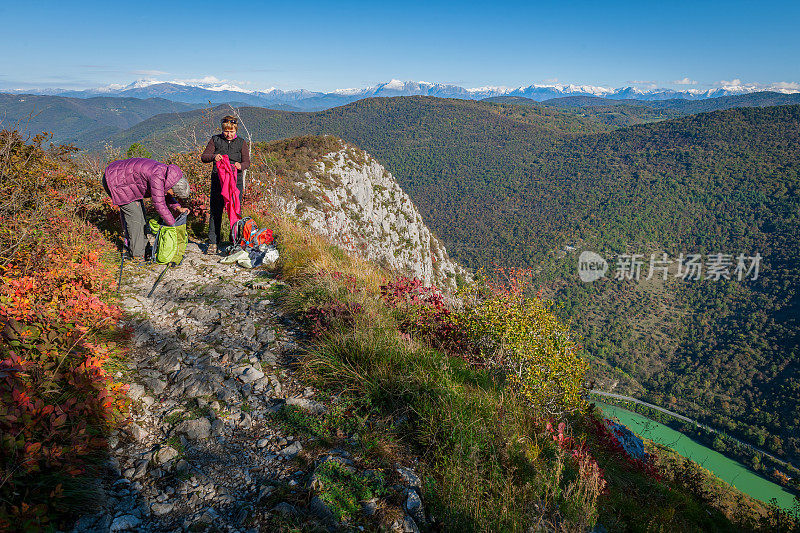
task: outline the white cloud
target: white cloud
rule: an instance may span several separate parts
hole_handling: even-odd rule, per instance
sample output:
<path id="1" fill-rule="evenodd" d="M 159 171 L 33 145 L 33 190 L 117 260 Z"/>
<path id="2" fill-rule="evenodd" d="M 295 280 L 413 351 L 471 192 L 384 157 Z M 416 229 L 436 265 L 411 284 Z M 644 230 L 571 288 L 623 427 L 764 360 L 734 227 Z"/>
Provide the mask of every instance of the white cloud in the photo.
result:
<path id="1" fill-rule="evenodd" d="M 136 75 L 149 76 L 157 76 L 170 74 L 168 72 L 157 70 L 150 70 L 144 69 L 146 70 L 132 70 L 131 73 Z"/>
<path id="2" fill-rule="evenodd" d="M 338 89 L 333 91 L 334 94 L 345 95 L 353 95 L 357 94 L 363 90 L 364 89 L 356 88 L 346 88 L 342 89 Z"/>
<path id="3" fill-rule="evenodd" d="M 751 83 L 743 82 L 739 78 L 731 80 L 721 80 L 713 84 L 729 92 L 744 93 L 762 91 L 771 91 L 789 94 L 800 93 L 800 82 L 789 82 L 785 81 L 768 83 Z"/>
<path id="4" fill-rule="evenodd" d="M 638 87 L 639 90 L 653 90 L 658 88 L 657 82 L 653 80 L 629 80 L 627 83 Z"/>
<path id="5" fill-rule="evenodd" d="M 770 85 L 769 88 L 778 92 L 793 93 L 800 92 L 800 83 L 796 82 L 778 82 Z"/>
<path id="6" fill-rule="evenodd" d="M 474 93 L 494 91 L 494 92 L 503 93 L 511 92 L 515 88 L 511 88 L 506 86 L 481 86 L 483 87 L 469 88 L 465 89 L 470 93 Z"/>
<path id="7" fill-rule="evenodd" d="M 106 86 L 103 86 L 96 89 L 100 92 L 106 92 L 117 91 L 121 90 L 125 88 L 125 85 L 121 84 L 115 84 L 113 83 Z"/>
<path id="8" fill-rule="evenodd" d="M 680 85 L 697 85 L 698 83 L 697 81 L 689 79 L 688 77 L 684 77 L 684 78 L 677 80 L 672 81 L 673 84 Z"/>
<path id="9" fill-rule="evenodd" d="M 210 75 L 205 76 L 200 78 L 177 79 L 173 82 L 194 85 L 216 84 L 227 80 L 221 80 L 214 76 Z"/>

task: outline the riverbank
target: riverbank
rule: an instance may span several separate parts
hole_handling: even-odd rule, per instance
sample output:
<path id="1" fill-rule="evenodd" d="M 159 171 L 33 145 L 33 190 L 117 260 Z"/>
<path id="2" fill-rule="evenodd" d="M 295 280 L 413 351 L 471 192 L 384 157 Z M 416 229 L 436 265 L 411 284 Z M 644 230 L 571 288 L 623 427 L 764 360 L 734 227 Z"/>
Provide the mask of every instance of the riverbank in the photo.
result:
<path id="1" fill-rule="evenodd" d="M 779 467 L 787 470 L 791 476 L 800 479 L 800 469 L 791 463 L 774 456 L 764 450 L 708 425 L 675 412 L 653 404 L 628 396 L 591 389 L 590 394 L 606 398 L 605 403 L 616 405 L 620 403 L 622 407 L 645 416 L 653 420 L 660 422 L 693 438 L 711 444 L 710 440 L 719 437 L 730 443 L 735 447 L 733 454 L 741 456 L 750 452 L 758 455 L 763 459 L 767 459 Z"/>
<path id="2" fill-rule="evenodd" d="M 766 478 L 772 482 L 785 487 L 792 493 L 800 494 L 800 470 L 790 463 L 774 456 L 762 449 L 741 440 L 725 432 L 665 408 L 627 396 L 593 389 L 590 394 L 604 398 L 604 403 L 617 406 L 636 413 L 662 424 L 742 464 L 751 470 L 755 475 Z"/>
<path id="3" fill-rule="evenodd" d="M 594 402 L 609 417 L 616 418 L 637 434 L 644 438 L 671 449 L 684 457 L 694 461 L 737 489 L 765 503 L 771 503 L 773 499 L 778 507 L 785 510 L 791 510 L 796 499 L 792 493 L 754 473 L 741 464 L 697 442 L 677 431 L 642 415 L 616 406 L 598 402 Z"/>

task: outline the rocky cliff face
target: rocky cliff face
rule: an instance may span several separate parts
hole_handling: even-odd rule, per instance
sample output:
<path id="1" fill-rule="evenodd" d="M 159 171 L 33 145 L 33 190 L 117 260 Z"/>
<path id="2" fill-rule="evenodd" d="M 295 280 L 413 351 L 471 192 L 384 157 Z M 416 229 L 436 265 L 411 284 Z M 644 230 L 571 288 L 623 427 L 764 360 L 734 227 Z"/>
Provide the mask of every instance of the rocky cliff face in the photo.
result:
<path id="1" fill-rule="evenodd" d="M 366 152 L 340 141 L 338 150 L 328 152 L 317 159 L 309 171 L 297 176 L 292 187 L 292 192 L 279 200 L 280 208 L 306 222 L 315 230 L 345 250 L 422 280 L 426 284 L 455 289 L 457 277 L 466 275 L 464 269 L 449 258 L 445 248 L 426 226 L 411 200 L 402 190 L 392 175 Z"/>

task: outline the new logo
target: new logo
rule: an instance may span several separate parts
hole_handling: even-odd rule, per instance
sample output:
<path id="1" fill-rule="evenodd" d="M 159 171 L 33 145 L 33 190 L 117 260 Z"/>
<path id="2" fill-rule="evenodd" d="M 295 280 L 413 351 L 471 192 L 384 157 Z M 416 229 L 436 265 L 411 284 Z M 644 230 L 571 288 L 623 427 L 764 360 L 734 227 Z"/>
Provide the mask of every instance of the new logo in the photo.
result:
<path id="1" fill-rule="evenodd" d="M 582 282 L 593 282 L 603 277 L 608 269 L 608 264 L 604 258 L 595 252 L 588 251 L 584 251 L 579 255 L 578 266 L 578 273 Z"/>

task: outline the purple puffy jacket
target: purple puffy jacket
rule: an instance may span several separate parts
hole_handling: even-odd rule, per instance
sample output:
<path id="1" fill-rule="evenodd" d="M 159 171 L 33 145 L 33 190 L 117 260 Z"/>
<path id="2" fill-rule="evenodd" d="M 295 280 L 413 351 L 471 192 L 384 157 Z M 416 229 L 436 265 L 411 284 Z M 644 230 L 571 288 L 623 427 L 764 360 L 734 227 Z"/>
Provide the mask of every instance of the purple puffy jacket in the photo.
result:
<path id="1" fill-rule="evenodd" d="M 182 177 L 182 170 L 176 165 L 167 165 L 147 158 L 132 158 L 113 162 L 106 169 L 104 175 L 105 185 L 114 205 L 118 206 L 151 197 L 152 202 L 165 224 L 174 225 L 175 220 L 168 207 L 177 207 L 181 206 L 173 198 L 167 198 L 166 191 L 175 185 Z"/>

